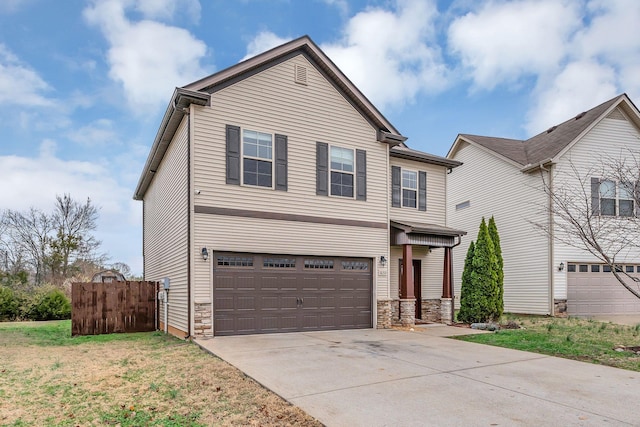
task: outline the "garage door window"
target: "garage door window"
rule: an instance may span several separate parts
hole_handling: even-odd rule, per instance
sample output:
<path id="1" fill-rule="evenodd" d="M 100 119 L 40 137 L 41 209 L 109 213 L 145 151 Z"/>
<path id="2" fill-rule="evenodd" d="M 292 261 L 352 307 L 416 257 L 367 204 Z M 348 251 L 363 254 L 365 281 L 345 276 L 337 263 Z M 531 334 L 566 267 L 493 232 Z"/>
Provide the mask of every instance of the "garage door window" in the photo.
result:
<path id="1" fill-rule="evenodd" d="M 296 262 L 295 258 L 268 257 L 264 257 L 263 260 L 263 267 L 268 268 L 296 268 Z"/>
<path id="2" fill-rule="evenodd" d="M 217 265 L 220 266 L 248 267 L 253 267 L 253 257 L 233 256 L 217 256 Z"/>
<path id="3" fill-rule="evenodd" d="M 307 269 L 333 269 L 334 267 L 334 261 L 332 260 L 314 259 L 305 259 L 304 262 L 304 268 Z"/>
<path id="4" fill-rule="evenodd" d="M 367 271 L 369 268 L 369 264 L 368 262 L 358 261 L 342 261 L 342 269 L 344 270 L 348 270 Z"/>
<path id="5" fill-rule="evenodd" d="M 598 273 L 596 272 L 600 272 L 600 265 L 591 265 L 591 272 Z"/>

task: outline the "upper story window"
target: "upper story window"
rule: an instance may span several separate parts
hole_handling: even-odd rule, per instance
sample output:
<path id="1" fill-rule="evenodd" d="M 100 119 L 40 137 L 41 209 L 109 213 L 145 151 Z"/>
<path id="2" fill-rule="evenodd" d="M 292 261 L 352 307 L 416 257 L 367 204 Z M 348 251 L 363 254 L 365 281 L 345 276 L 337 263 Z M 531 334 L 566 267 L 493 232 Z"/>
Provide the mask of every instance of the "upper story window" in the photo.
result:
<path id="1" fill-rule="evenodd" d="M 402 170 L 402 206 L 405 207 L 416 208 L 417 206 L 418 172 L 407 170 Z"/>
<path id="2" fill-rule="evenodd" d="M 593 210 L 601 215 L 610 216 L 622 216 L 627 217 L 634 216 L 635 210 L 635 206 L 634 193 L 635 189 L 633 183 L 623 182 L 618 182 L 611 180 L 600 180 L 596 178 L 592 178 L 592 205 Z"/>
<path id="3" fill-rule="evenodd" d="M 330 175 L 331 181 L 331 195 L 345 197 L 353 198 L 354 192 L 354 150 L 334 146 L 330 146 L 330 163 L 331 171 Z"/>
<path id="4" fill-rule="evenodd" d="M 392 207 L 404 207 L 416 209 L 423 211 L 427 211 L 427 196 L 426 191 L 427 175 L 425 171 L 413 171 L 408 169 L 404 169 L 399 166 L 392 166 L 391 174 L 392 182 Z"/>
<path id="5" fill-rule="evenodd" d="M 288 139 L 287 135 L 265 133 L 247 129 L 241 130 L 240 126 L 226 125 L 226 184 L 255 186 L 284 191 L 288 190 Z"/>
<path id="6" fill-rule="evenodd" d="M 331 145 L 324 142 L 316 142 L 316 194 L 322 196 L 335 196 L 359 200 L 366 201 L 367 191 L 367 181 L 366 150 L 354 149 Z"/>
<path id="7" fill-rule="evenodd" d="M 273 162 L 272 135 L 265 133 L 249 130 L 243 130 L 243 184 L 272 188 Z"/>

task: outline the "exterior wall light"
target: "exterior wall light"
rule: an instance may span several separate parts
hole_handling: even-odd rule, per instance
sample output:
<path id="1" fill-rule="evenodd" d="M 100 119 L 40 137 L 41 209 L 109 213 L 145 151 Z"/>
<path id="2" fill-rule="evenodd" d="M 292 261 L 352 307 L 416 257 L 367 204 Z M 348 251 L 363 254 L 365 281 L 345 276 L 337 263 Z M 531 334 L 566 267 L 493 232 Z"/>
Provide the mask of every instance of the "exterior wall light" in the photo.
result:
<path id="1" fill-rule="evenodd" d="M 561 262 L 558 268 L 558 271 L 562 272 L 564 270 L 565 266 L 566 265 L 562 262 Z"/>
<path id="2" fill-rule="evenodd" d="M 386 266 L 387 262 L 387 260 L 385 256 L 383 255 L 381 256 L 380 257 L 380 263 L 382 267 Z"/>
<path id="3" fill-rule="evenodd" d="M 209 255 L 208 251 L 206 247 L 203 247 L 201 251 L 202 257 L 204 261 L 207 261 L 209 256 Z"/>

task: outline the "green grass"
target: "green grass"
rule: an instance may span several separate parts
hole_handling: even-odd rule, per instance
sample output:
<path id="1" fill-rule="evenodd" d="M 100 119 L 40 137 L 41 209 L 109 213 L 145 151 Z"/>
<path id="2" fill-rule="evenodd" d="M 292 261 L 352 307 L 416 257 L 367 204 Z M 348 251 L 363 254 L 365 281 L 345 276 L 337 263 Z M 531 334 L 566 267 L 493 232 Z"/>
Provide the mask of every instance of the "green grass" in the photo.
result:
<path id="1" fill-rule="evenodd" d="M 89 343 L 106 343 L 114 341 L 125 341 L 148 340 L 154 335 L 164 335 L 160 332 L 145 333 L 107 334 L 103 335 L 83 336 L 71 337 L 71 320 L 63 320 L 61 321 L 39 322 L 0 322 L 0 333 L 6 338 L 11 337 L 26 344 L 42 346 L 62 346 L 79 345 Z"/>
<path id="2" fill-rule="evenodd" d="M 617 346 L 623 346 L 627 347 L 640 346 L 640 325 L 635 326 L 626 326 L 581 319 L 571 318 L 567 319 L 535 317 L 510 318 L 522 325 L 524 329 L 509 330 L 505 329 L 489 334 L 481 334 L 456 337 L 456 339 L 545 354 L 637 371 L 640 371 L 640 356 L 630 351 L 617 352 L 613 349 Z"/>

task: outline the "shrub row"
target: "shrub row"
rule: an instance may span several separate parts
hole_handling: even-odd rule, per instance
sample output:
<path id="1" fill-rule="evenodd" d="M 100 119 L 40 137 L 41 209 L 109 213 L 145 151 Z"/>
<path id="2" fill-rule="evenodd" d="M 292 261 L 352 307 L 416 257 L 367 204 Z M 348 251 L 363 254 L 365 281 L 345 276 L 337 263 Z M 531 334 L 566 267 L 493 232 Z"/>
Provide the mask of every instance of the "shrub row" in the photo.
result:
<path id="1" fill-rule="evenodd" d="M 71 305 L 69 300 L 61 290 L 54 287 L 46 286 L 41 288 L 30 294 L 19 293 L 8 287 L 0 286 L 0 321 L 25 320 L 54 320 L 69 319 L 71 316 Z"/>

